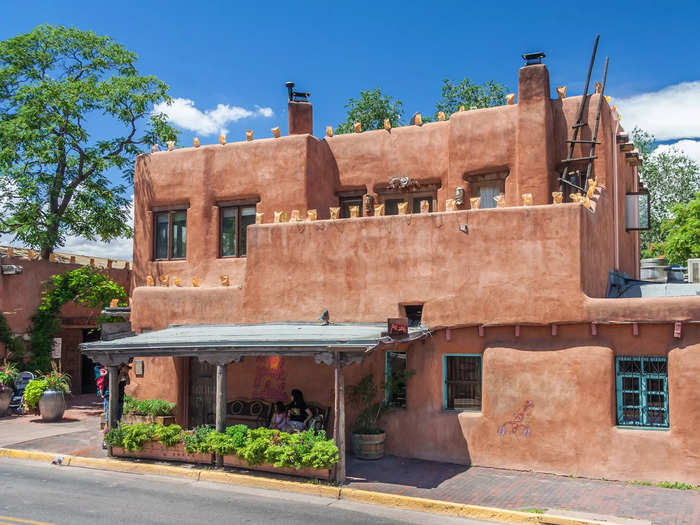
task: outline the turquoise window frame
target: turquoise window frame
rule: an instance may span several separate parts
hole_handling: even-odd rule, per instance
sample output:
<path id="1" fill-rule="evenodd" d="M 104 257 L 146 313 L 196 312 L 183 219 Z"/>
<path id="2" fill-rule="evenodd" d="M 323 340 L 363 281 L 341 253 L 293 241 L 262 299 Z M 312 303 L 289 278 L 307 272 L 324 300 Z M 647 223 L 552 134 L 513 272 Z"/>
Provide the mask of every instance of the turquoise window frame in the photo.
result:
<path id="1" fill-rule="evenodd" d="M 404 351 L 385 351 L 385 384 L 388 385 L 390 377 L 390 359 L 391 355 L 398 354 L 402 354 L 406 355 L 406 361 L 408 353 Z M 385 406 L 393 408 L 406 408 L 406 405 L 402 406 L 396 406 L 390 404 L 391 400 L 391 393 L 387 386 L 385 393 Z"/>
<path id="2" fill-rule="evenodd" d="M 617 426 L 640 428 L 638 427 L 669 428 L 668 375 L 668 361 L 666 357 L 619 356 L 615 360 L 616 382 L 616 398 Z M 663 408 L 650 408 L 647 403 L 649 395 L 663 396 Z M 648 372 L 647 364 L 665 362 L 666 373 Z M 621 371 L 621 363 L 638 361 L 640 365 L 638 371 Z M 624 415 L 625 409 L 638 410 L 640 416 L 638 421 L 625 419 Z M 648 416 L 650 411 L 663 415 L 663 422 L 651 421 Z M 662 390 L 649 390 L 649 380 L 662 382 Z M 624 388 L 624 379 L 637 380 L 637 388 Z M 625 403 L 625 397 L 638 395 L 638 404 Z"/>
<path id="3" fill-rule="evenodd" d="M 467 353 L 450 353 L 448 354 L 443 354 L 442 363 L 442 379 L 443 401 L 443 410 L 450 411 L 457 411 L 462 412 L 466 411 L 471 412 L 479 412 L 482 410 L 483 402 L 483 354 Z M 452 409 L 448 408 L 447 376 L 447 357 L 479 357 L 479 373 L 481 400 L 482 405 L 478 410 L 474 409 Z"/>

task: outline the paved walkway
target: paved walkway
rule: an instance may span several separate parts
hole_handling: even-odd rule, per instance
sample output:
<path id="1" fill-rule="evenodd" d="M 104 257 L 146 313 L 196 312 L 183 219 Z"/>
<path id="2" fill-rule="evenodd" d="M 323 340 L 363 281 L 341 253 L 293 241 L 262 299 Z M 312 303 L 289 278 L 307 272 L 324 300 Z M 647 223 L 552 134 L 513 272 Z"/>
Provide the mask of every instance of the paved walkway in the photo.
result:
<path id="1" fill-rule="evenodd" d="M 348 456 L 348 486 L 353 488 L 462 503 L 513 509 L 565 509 L 614 516 L 649 520 L 658 525 L 700 525 L 700 491 L 671 489 L 627 483 L 565 477 L 538 473 L 476 467 L 390 457 L 377 461 L 362 461 Z M 42 423 L 38 416 L 29 415 L 0 418 L 0 447 L 53 452 L 90 457 L 106 457 L 106 452 L 101 449 L 102 434 L 99 430 L 101 407 L 94 395 L 73 398 L 66 413 L 67 421 L 60 423 Z"/>

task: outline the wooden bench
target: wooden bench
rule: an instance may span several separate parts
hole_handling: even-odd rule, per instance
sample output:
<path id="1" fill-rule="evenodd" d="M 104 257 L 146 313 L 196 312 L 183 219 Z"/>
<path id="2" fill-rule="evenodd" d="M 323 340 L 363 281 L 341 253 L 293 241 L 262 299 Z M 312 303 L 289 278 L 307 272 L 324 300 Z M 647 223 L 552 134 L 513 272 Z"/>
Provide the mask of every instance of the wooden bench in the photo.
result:
<path id="1" fill-rule="evenodd" d="M 272 419 L 275 403 L 259 399 L 236 399 L 227 403 L 226 411 L 227 417 L 227 426 L 239 424 L 243 424 L 251 428 L 268 427 Z M 314 417 L 321 415 L 323 419 L 323 429 L 330 435 L 329 425 L 330 419 L 330 408 L 310 403 L 306 403 L 311 412 Z"/>

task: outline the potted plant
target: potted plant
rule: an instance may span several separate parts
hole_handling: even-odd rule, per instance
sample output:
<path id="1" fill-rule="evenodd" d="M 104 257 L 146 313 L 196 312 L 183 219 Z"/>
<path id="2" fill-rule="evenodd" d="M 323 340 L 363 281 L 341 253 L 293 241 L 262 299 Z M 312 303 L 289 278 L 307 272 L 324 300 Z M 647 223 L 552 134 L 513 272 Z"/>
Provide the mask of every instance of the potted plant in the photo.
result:
<path id="1" fill-rule="evenodd" d="M 353 455 L 360 459 L 374 460 L 382 458 L 384 454 L 385 433 L 378 425 L 380 419 L 387 407 L 386 396 L 379 401 L 375 401 L 380 390 L 375 383 L 373 376 L 370 374 L 362 378 L 359 383 L 348 387 L 350 402 L 354 407 L 360 411 L 352 427 L 351 440 L 351 448 Z M 408 380 L 415 372 L 411 370 L 395 370 L 382 385 L 381 390 L 385 393 L 398 390 L 405 387 Z"/>
<path id="2" fill-rule="evenodd" d="M 0 364 L 0 417 L 6 416 L 8 411 L 9 405 L 11 400 L 14 387 L 14 383 L 18 373 L 16 365 L 5 360 L 1 366 Z"/>
<path id="3" fill-rule="evenodd" d="M 61 372 L 54 364 L 50 373 L 33 380 L 28 383 L 24 393 L 24 402 L 27 408 L 36 408 L 38 405 L 42 420 L 49 422 L 62 419 L 65 409 L 65 400 L 64 395 L 70 392 L 70 376 Z"/>

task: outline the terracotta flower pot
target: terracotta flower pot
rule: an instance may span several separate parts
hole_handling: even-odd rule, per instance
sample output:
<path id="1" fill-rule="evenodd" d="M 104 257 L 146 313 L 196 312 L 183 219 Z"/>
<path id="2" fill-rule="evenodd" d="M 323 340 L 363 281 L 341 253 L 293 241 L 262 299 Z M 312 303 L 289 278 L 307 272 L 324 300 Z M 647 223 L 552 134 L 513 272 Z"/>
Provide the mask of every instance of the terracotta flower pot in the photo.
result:
<path id="1" fill-rule="evenodd" d="M 0 391 L 0 417 L 4 417 L 8 414 L 8 410 L 12 395 L 12 390 L 6 387 L 6 388 Z"/>
<path id="2" fill-rule="evenodd" d="M 245 469 L 257 471 L 261 471 L 294 476 L 317 479 L 330 480 L 332 471 L 329 469 L 321 469 L 317 470 L 312 468 L 303 468 L 297 469 L 291 468 L 277 467 L 268 463 L 250 466 L 246 461 L 234 455 L 226 455 L 224 458 L 224 465 Z"/>

